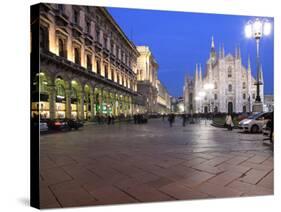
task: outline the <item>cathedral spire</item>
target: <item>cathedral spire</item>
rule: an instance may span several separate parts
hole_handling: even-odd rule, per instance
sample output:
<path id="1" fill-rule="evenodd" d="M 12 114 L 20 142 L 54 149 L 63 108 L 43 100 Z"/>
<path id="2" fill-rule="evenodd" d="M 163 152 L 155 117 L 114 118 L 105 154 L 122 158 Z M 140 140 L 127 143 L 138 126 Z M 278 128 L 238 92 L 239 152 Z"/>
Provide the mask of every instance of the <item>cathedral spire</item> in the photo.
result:
<path id="1" fill-rule="evenodd" d="M 224 48 L 224 44 L 222 42 L 222 56 L 224 59 L 224 53 L 225 55 Z"/>
<path id="2" fill-rule="evenodd" d="M 198 80 L 198 64 L 196 64 L 195 77 L 195 82 L 199 81 Z"/>
<path id="3" fill-rule="evenodd" d="M 250 56 L 248 54 L 248 70 L 250 73 L 251 69 Z"/>
<path id="4" fill-rule="evenodd" d="M 236 59 L 240 59 L 241 57 L 240 46 L 238 46 L 240 45 L 236 46 L 235 51 L 235 57 Z"/>
<path id="5" fill-rule="evenodd" d="M 211 42 L 211 48 L 210 57 L 213 62 L 215 61 L 216 57 L 215 46 L 214 42 L 214 38 L 212 35 Z"/>
<path id="6" fill-rule="evenodd" d="M 212 38 L 211 43 L 211 48 L 214 49 L 215 47 L 214 41 L 214 37 L 212 35 L 212 37 L 211 40 Z"/>
<path id="7" fill-rule="evenodd" d="M 200 63 L 199 70 L 199 81 L 202 82 L 202 68 Z"/>
<path id="8" fill-rule="evenodd" d="M 219 44 L 219 56 L 220 60 L 222 57 L 222 53 L 221 44 Z"/>

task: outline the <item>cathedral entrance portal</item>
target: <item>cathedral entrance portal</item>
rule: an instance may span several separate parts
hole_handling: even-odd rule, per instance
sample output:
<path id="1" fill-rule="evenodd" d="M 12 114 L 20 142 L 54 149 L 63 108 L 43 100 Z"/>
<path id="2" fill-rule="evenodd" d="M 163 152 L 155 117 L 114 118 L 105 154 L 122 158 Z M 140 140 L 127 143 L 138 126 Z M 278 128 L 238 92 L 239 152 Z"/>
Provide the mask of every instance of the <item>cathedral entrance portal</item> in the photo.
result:
<path id="1" fill-rule="evenodd" d="M 204 113 L 208 113 L 208 107 L 206 105 L 204 108 Z"/>
<path id="2" fill-rule="evenodd" d="M 233 113 L 233 103 L 232 102 L 228 102 L 228 113 Z"/>

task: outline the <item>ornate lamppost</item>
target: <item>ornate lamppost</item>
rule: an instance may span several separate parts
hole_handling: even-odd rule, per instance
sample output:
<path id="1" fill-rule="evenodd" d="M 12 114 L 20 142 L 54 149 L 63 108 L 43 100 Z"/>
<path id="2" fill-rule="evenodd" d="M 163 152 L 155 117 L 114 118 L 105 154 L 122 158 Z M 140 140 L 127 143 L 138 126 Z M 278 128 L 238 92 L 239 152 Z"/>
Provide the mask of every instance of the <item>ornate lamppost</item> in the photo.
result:
<path id="1" fill-rule="evenodd" d="M 254 38 L 256 41 L 256 53 L 257 73 L 257 77 L 256 81 L 257 91 L 255 102 L 253 106 L 253 112 L 262 112 L 263 108 L 263 106 L 261 102 L 260 91 L 260 85 L 262 85 L 262 82 L 260 82 L 260 75 L 261 77 L 260 68 L 260 41 L 263 36 L 268 36 L 271 32 L 271 24 L 268 20 L 264 19 L 257 18 L 254 20 L 248 21 L 248 22 L 245 27 L 245 34 L 247 38 Z"/>

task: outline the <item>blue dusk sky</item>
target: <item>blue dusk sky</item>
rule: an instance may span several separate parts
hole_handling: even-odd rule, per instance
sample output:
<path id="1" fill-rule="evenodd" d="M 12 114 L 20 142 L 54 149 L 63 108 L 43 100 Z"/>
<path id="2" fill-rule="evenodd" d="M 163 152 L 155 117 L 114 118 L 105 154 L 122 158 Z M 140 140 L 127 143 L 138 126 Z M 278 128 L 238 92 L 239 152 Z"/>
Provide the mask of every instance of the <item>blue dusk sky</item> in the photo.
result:
<path id="1" fill-rule="evenodd" d="M 235 55 L 235 47 L 239 45 L 241 50 L 242 64 L 247 67 L 248 56 L 250 56 L 252 72 L 252 76 L 256 76 L 256 49 L 255 40 L 246 38 L 244 34 L 244 27 L 247 22 L 255 18 L 248 16 L 224 15 L 183 12 L 178 12 L 134 9 L 112 8 L 108 8 L 110 13 L 131 41 L 136 45 L 147 45 L 151 50 L 155 58 L 159 65 L 158 77 L 168 90 L 169 94 L 173 96 L 183 96 L 184 76 L 187 74 L 193 77 L 196 63 L 202 63 L 203 74 L 205 72 L 206 62 L 209 56 L 211 45 L 211 37 L 214 37 L 216 51 L 218 52 L 220 44 L 224 43 L 225 55 L 229 53 Z M 265 86 L 264 90 L 265 94 L 273 94 L 273 33 L 267 37 L 263 37 L 261 41 L 260 52 L 260 56 L 263 69 Z M 273 23 L 273 18 L 267 18 L 267 19 Z"/>

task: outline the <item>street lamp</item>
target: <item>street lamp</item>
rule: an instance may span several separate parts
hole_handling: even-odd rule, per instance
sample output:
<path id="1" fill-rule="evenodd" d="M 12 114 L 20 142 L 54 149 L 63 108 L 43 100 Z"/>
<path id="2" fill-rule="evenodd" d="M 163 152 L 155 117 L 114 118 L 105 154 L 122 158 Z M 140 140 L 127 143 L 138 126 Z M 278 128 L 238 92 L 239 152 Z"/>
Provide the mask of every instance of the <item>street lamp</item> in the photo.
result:
<path id="1" fill-rule="evenodd" d="M 256 42 L 256 48 L 257 68 L 257 81 L 256 83 L 257 87 L 257 91 L 256 100 L 255 98 L 256 103 L 260 103 L 261 102 L 260 91 L 260 85 L 263 83 L 259 81 L 260 77 L 260 39 L 264 36 L 266 36 L 270 34 L 271 32 L 271 23 L 268 21 L 269 20 L 256 18 L 256 19 L 252 21 L 248 21 L 248 22 L 245 27 L 245 36 L 248 38 L 255 38 Z"/>

